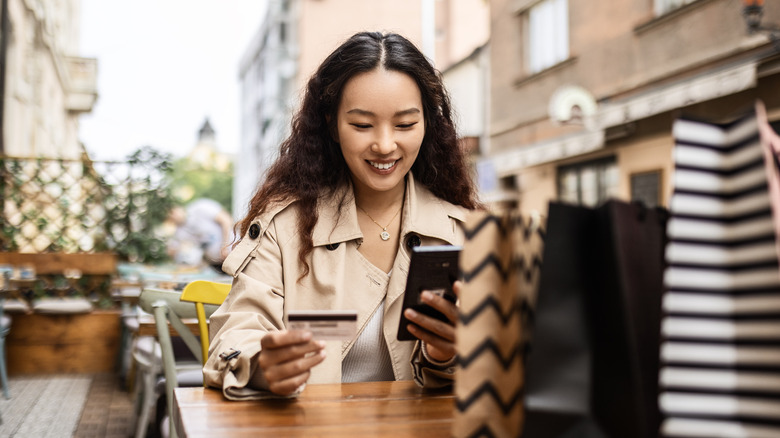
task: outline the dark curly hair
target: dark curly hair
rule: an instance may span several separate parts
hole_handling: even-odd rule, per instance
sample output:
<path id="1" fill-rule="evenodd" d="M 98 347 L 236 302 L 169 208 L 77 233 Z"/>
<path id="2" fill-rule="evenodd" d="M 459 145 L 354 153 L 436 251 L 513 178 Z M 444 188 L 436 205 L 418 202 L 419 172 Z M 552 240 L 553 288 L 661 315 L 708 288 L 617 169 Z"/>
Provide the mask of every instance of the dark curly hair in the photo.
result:
<path id="1" fill-rule="evenodd" d="M 308 82 L 300 109 L 293 119 L 290 136 L 281 144 L 278 158 L 268 170 L 265 180 L 250 202 L 247 216 L 240 223 L 241 236 L 246 233 L 253 219 L 276 203 L 292 200 L 297 203 L 301 212 L 298 216 L 298 229 L 302 242 L 299 258 L 306 274 L 310 270 L 304 258 L 313 250 L 312 232 L 317 220 L 317 202 L 321 197 L 330 195 L 341 186 L 349 182 L 350 174 L 339 145 L 330 134 L 334 131 L 342 92 L 348 80 L 357 75 L 380 67 L 406 74 L 415 80 L 420 89 L 425 123 L 425 132 L 420 152 L 412 168 L 416 180 L 438 197 L 451 203 L 471 209 L 480 207 L 473 182 L 469 173 L 464 152 L 458 143 L 448 95 L 443 86 L 441 75 L 412 43 L 402 36 L 394 33 L 360 32 L 349 38 L 325 59 Z"/>

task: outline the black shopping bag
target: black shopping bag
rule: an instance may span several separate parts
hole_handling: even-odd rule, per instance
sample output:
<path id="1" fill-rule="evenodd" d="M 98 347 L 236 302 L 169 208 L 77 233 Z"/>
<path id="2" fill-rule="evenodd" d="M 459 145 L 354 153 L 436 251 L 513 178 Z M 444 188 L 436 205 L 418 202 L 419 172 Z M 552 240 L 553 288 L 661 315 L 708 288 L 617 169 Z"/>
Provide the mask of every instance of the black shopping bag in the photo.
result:
<path id="1" fill-rule="evenodd" d="M 639 204 L 612 200 L 595 209 L 554 202 L 550 204 L 541 275 L 531 342 L 526 365 L 524 438 L 583 437 L 637 438 L 657 436 L 659 419 L 657 404 L 659 327 L 661 310 L 666 213 L 664 209 L 648 209 Z"/>

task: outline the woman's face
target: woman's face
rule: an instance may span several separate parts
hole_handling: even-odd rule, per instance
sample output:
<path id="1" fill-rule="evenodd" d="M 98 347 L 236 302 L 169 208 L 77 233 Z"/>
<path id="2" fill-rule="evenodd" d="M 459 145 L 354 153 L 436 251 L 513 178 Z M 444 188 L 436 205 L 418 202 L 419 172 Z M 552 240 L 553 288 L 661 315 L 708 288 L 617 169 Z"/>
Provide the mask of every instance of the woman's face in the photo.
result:
<path id="1" fill-rule="evenodd" d="M 403 187 L 404 178 L 417 158 L 425 132 L 424 117 L 420 91 L 415 81 L 404 73 L 377 68 L 371 71 L 354 76 L 345 85 L 337 114 L 337 140 L 350 171 L 356 191 L 362 195 L 369 195 L 381 192 L 386 192 Z"/>

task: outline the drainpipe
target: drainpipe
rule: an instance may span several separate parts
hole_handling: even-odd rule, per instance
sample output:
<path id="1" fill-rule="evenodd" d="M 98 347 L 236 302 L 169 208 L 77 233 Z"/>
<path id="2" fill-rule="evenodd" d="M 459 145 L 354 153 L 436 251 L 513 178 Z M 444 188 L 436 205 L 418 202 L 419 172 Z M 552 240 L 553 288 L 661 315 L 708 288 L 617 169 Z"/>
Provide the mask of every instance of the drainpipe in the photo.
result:
<path id="1" fill-rule="evenodd" d="M 5 130 L 4 115 L 5 101 L 7 57 L 7 53 L 8 41 L 10 33 L 10 20 L 8 16 L 8 0 L 1 0 L 0 13 L 0 156 L 5 153 L 4 146 Z"/>
<path id="2" fill-rule="evenodd" d="M 0 156 L 5 155 L 4 144 L 5 131 L 4 128 L 5 84 L 7 59 L 7 52 L 8 40 L 10 33 L 10 20 L 8 17 L 8 0 L 1 0 L 0 9 Z M 6 178 L 5 171 L 6 167 L 3 164 L 0 168 L 0 218 L 2 223 L 7 223 L 5 216 L 5 184 Z M 9 250 L 9 242 L 3 237 L 0 241 L 0 250 L 5 251 Z M 0 235 L 4 236 L 6 230 L 0 230 Z"/>
<path id="3" fill-rule="evenodd" d="M 422 29 L 421 34 L 422 38 L 421 47 L 423 54 L 430 59 L 431 63 L 435 63 L 436 26 L 435 11 L 435 0 L 422 0 L 421 5 L 421 13 Z"/>

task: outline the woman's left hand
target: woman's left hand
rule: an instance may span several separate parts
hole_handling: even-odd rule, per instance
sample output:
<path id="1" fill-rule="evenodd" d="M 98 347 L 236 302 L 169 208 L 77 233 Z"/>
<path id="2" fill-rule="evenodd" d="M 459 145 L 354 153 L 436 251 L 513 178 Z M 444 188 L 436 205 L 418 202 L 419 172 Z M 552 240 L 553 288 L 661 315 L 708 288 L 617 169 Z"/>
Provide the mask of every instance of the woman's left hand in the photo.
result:
<path id="1" fill-rule="evenodd" d="M 413 324 L 408 325 L 409 332 L 425 343 L 426 352 L 431 359 L 441 362 L 447 362 L 455 356 L 456 352 L 455 343 L 456 335 L 455 326 L 458 316 L 457 306 L 443 297 L 424 290 L 421 296 L 423 302 L 443 313 L 449 322 L 444 322 L 410 309 L 405 310 L 405 315 Z M 458 297 L 462 284 L 459 280 L 453 283 L 453 291 Z"/>

